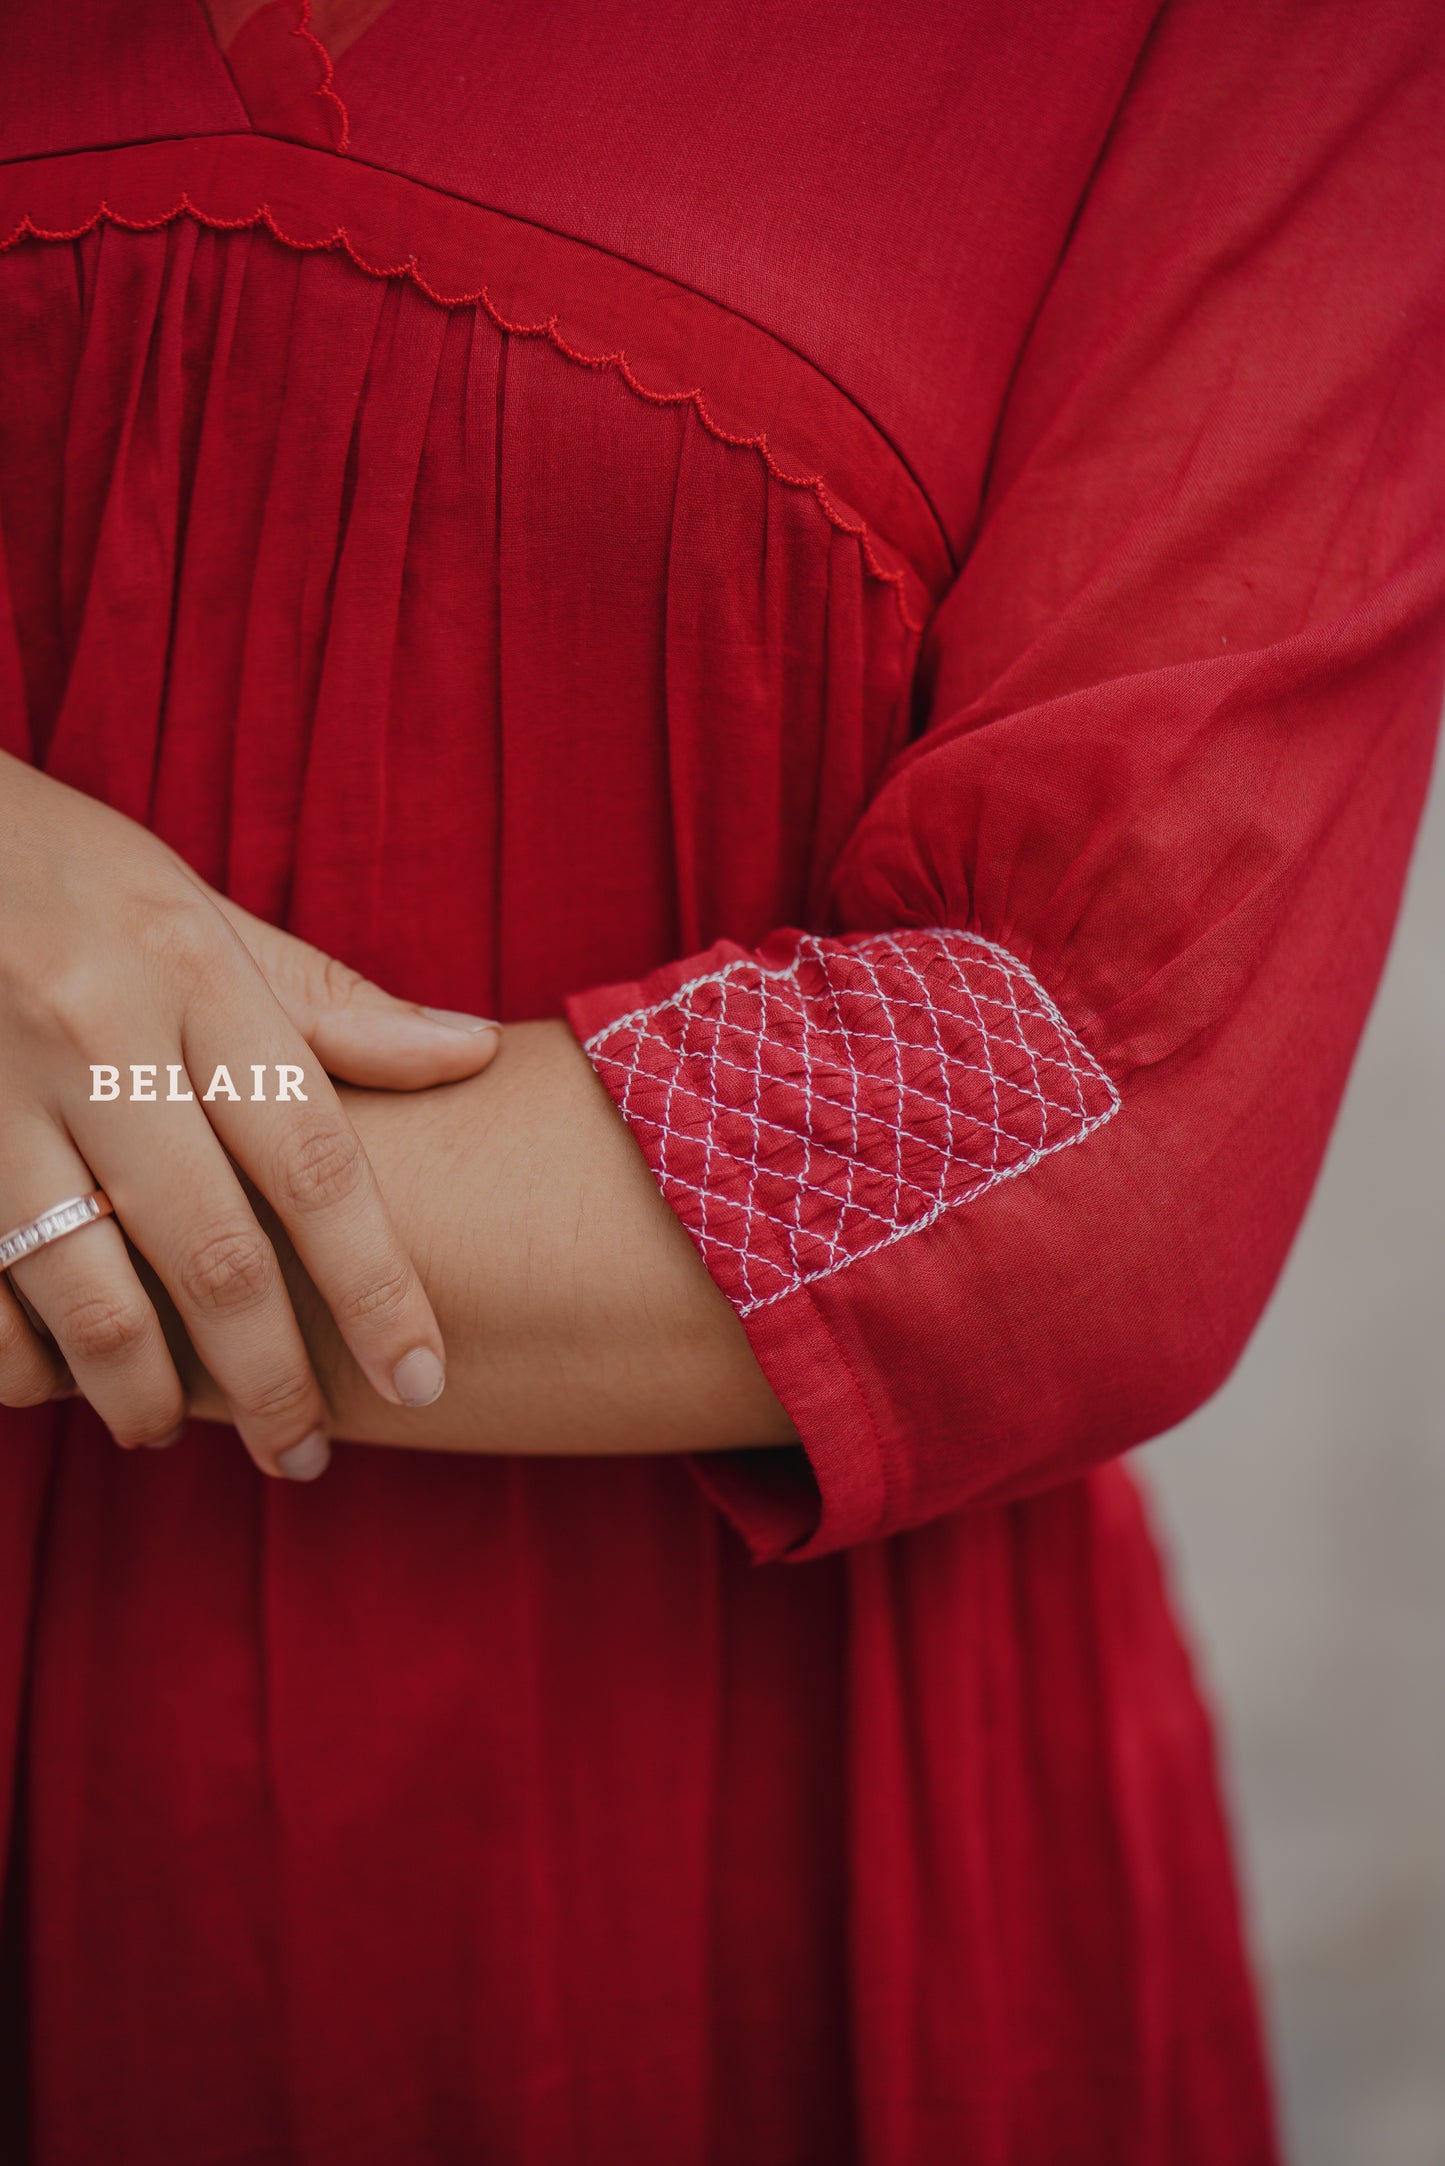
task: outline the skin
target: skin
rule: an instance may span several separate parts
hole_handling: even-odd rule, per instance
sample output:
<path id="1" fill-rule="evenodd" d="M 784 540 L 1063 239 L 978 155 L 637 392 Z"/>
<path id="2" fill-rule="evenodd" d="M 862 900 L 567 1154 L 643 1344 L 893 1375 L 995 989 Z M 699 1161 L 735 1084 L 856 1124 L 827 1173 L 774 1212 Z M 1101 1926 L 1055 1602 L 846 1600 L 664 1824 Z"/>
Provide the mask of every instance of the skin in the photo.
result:
<path id="1" fill-rule="evenodd" d="M 449 1351 L 448 1389 L 435 1405 L 414 1411 L 385 1403 L 370 1387 L 281 1231 L 273 1228 L 302 1333 L 332 1412 L 334 1436 L 356 1443 L 451 1451 L 571 1454 L 691 1452 L 797 1443 L 797 1433 L 755 1359 L 737 1313 L 718 1289 L 565 1021 L 509 1024 L 496 1060 L 479 1076 L 417 1094 L 343 1089 L 340 1094 L 440 1320 Z M 177 1336 L 176 1347 L 194 1414 L 227 1420 L 225 1396 Z"/>
<path id="2" fill-rule="evenodd" d="M 263 1472 L 310 1480 L 329 1459 L 330 1412 L 308 1356 L 267 1227 L 299 1258 L 371 1396 L 394 1407 L 435 1399 L 445 1381 L 443 1331 L 330 1074 L 399 1095 L 481 1072 L 502 1036 L 486 1019 L 445 1017 L 393 998 L 315 949 L 251 917 L 209 889 L 174 852 L 133 820 L 0 753 L 0 1230 L 10 1231 L 62 1200 L 103 1188 L 117 1212 L 28 1255 L 0 1276 L 0 1404 L 35 1405 L 74 1382 L 125 1445 L 168 1443 L 188 1410 L 161 1316 L 169 1314 L 223 1392 L 230 1419 Z M 179 1064 L 192 1080 L 192 1104 L 93 1102 L 91 1065 L 129 1066 Z M 202 1098 L 218 1064 L 245 1078 L 251 1063 L 299 1067 L 307 1103 Z"/>
<path id="3" fill-rule="evenodd" d="M 718 1290 L 569 1029 L 560 1019 L 501 1027 L 404 1002 L 220 896 L 145 827 L 0 753 L 0 1229 L 11 1229 L 66 1197 L 103 1188 L 117 1215 L 69 1234 L 0 1274 L 0 1405 L 29 1406 L 72 1391 L 88 1398 L 124 1446 L 173 1444 L 190 1415 L 232 1424 L 264 1473 L 312 1480 L 327 1467 L 332 1439 L 432 1450 L 573 1454 L 696 1451 L 797 1441 L 731 1306 Z M 300 1069 L 306 1103 L 252 1100 L 249 1070 Z M 125 1090 L 115 1102 L 91 1099 L 91 1065 L 119 1067 Z M 224 1062 L 244 1094 L 205 1101 L 203 1080 Z M 131 1064 L 157 1069 L 158 1100 L 131 1099 Z M 193 1101 L 164 1104 L 172 1063 Z"/>

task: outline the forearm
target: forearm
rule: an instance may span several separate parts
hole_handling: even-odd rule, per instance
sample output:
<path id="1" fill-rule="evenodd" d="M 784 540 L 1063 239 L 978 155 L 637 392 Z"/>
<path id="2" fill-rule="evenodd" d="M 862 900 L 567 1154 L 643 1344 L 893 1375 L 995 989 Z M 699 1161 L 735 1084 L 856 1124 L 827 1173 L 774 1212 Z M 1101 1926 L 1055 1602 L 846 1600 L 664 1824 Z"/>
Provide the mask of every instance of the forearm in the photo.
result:
<path id="1" fill-rule="evenodd" d="M 447 1386 L 437 1404 L 419 1411 L 389 1407 L 369 1389 L 277 1226 L 271 1226 L 339 1439 L 459 1451 L 588 1454 L 689 1451 L 795 1442 L 795 1431 L 755 1361 L 738 1316 L 714 1284 L 565 1022 L 511 1024 L 491 1068 L 472 1080 L 424 1092 L 342 1091 L 405 1245 L 414 1258 L 441 1325 L 447 1349 Z M 192 1406 L 200 1415 L 225 1419 L 224 1405 L 191 1364 Z"/>

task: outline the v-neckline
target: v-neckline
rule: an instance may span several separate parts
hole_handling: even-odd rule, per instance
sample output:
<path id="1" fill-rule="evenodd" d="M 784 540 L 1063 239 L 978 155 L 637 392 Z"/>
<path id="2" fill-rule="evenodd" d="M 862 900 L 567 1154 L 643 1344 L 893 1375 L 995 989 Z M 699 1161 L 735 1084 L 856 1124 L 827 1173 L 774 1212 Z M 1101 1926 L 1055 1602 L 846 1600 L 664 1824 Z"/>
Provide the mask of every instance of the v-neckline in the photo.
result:
<path id="1" fill-rule="evenodd" d="M 349 116 L 336 84 L 336 67 L 397 0 L 186 0 L 199 8 L 215 48 L 254 131 L 344 153 L 350 144 Z"/>

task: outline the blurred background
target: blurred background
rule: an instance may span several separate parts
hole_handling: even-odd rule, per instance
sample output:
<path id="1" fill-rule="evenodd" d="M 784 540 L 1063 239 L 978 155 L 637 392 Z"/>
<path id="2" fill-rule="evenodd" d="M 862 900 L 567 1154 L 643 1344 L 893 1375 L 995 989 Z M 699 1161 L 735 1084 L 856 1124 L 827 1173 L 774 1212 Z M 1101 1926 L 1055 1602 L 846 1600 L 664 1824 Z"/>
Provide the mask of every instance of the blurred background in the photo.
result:
<path id="1" fill-rule="evenodd" d="M 1392 953 L 1309 1214 L 1269 1309 L 1233 1378 L 1210 1405 L 1133 1460 L 1151 1493 L 1184 1620 L 1217 1711 L 1293 2166 L 1445 2166 L 1445 753 L 1441 753 Z"/>

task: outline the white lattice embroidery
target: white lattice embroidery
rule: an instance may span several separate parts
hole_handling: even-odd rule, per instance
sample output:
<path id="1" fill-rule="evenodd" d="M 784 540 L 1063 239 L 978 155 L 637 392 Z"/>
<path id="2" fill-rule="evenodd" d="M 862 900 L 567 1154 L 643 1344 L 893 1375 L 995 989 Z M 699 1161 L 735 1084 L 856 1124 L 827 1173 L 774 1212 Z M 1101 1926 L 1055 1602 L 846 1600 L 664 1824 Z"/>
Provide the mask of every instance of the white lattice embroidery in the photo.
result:
<path id="1" fill-rule="evenodd" d="M 770 970 L 743 958 L 611 1023 L 586 1041 L 585 1050 L 638 1139 L 663 1190 L 697 1241 L 714 1276 L 744 1315 L 883 1248 L 1095 1130 L 1120 1109 L 1120 1094 L 1024 963 L 996 943 L 949 927 L 880 935 L 798 936 L 792 962 Z"/>

